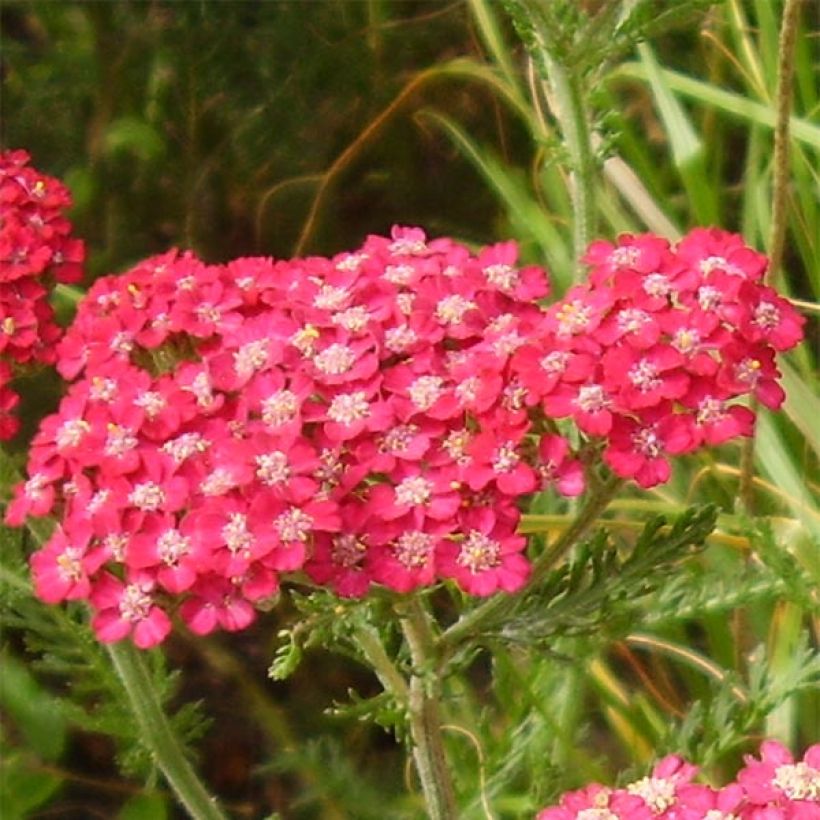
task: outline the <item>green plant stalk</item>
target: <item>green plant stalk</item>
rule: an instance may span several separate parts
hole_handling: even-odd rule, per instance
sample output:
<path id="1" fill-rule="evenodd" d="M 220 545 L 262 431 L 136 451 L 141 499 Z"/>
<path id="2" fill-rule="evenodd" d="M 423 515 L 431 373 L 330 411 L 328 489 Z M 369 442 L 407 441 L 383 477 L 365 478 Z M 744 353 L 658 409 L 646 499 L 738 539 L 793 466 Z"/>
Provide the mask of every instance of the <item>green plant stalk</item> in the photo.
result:
<path id="1" fill-rule="evenodd" d="M 371 627 L 359 627 L 355 631 L 356 642 L 385 690 L 392 693 L 401 703 L 407 704 L 409 694 L 407 682 L 387 654 L 377 631 Z"/>
<path id="2" fill-rule="evenodd" d="M 420 600 L 415 597 L 399 610 L 401 626 L 411 655 L 412 671 L 408 693 L 408 708 L 414 760 L 421 783 L 427 809 L 427 816 L 432 820 L 454 820 L 458 816 L 452 780 L 444 749 L 441 718 L 439 705 L 440 689 L 437 670 L 433 669 L 435 645 L 428 618 Z"/>
<path id="3" fill-rule="evenodd" d="M 228 820 L 226 816 L 209 794 L 186 758 L 165 714 L 145 664 L 137 649 L 128 640 L 107 647 L 115 669 L 123 684 L 140 730 L 141 737 L 180 802 L 194 820 Z"/>
<path id="4" fill-rule="evenodd" d="M 570 159 L 570 191 L 573 207 L 573 238 L 576 278 L 581 276 L 581 259 L 596 231 L 595 178 L 595 162 L 590 129 L 584 103 L 583 89 L 579 77 L 570 69 L 553 60 L 545 51 L 545 62 L 555 103 L 555 111 Z"/>
<path id="5" fill-rule="evenodd" d="M 777 83 L 775 100 L 776 116 L 774 132 L 774 149 L 771 221 L 769 244 L 769 279 L 778 275 L 781 266 L 787 226 L 789 171 L 789 132 L 794 72 L 794 57 L 801 0 L 786 0 L 779 37 Z M 754 499 L 753 488 L 755 453 L 755 436 L 751 435 L 745 442 L 741 454 L 739 495 L 742 507 L 749 515 L 754 515 Z M 752 405 L 753 410 L 758 411 L 758 404 L 755 400 Z"/>
<path id="6" fill-rule="evenodd" d="M 555 564 L 587 535 L 624 483 L 623 479 L 613 475 L 595 487 L 573 522 L 557 539 L 554 544 L 534 561 L 530 585 L 542 580 Z M 439 647 L 450 649 L 476 633 L 480 626 L 491 617 L 497 617 L 514 605 L 515 597 L 497 594 L 465 615 L 443 633 L 439 640 Z"/>
<path id="7" fill-rule="evenodd" d="M 778 275 L 781 266 L 787 223 L 788 188 L 789 180 L 789 137 L 796 38 L 801 0 L 786 0 L 780 30 L 778 49 L 777 85 L 775 98 L 776 116 L 774 135 L 774 149 L 772 195 L 771 230 L 769 241 L 770 264 L 768 274 L 770 278 Z"/>

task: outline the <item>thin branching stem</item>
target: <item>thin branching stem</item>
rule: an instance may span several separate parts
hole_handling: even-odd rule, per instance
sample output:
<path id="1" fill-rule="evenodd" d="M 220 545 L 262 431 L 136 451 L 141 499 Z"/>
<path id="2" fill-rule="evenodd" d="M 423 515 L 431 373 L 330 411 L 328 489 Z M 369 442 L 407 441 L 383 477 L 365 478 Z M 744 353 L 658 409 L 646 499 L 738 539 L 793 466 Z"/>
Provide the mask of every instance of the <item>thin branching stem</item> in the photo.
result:
<path id="1" fill-rule="evenodd" d="M 436 668 L 435 643 L 428 615 L 421 601 L 413 596 L 399 611 L 401 625 L 410 653 L 412 668 L 408 696 L 408 708 L 414 759 L 425 799 L 428 816 L 432 820 L 453 820 L 458 816 L 452 780 L 445 753 L 439 702 L 440 698 L 440 679 Z"/>
<path id="2" fill-rule="evenodd" d="M 185 756 L 179 741 L 163 710 L 151 677 L 141 656 L 132 644 L 126 641 L 108 646 L 108 650 L 115 669 L 124 687 L 140 731 L 140 736 L 182 805 L 194 820 L 227 820 L 227 816 L 210 795 Z"/>
<path id="3" fill-rule="evenodd" d="M 778 50 L 777 84 L 775 100 L 776 114 L 774 134 L 774 147 L 771 224 L 769 242 L 770 265 L 768 274 L 770 278 L 778 275 L 781 266 L 787 226 L 789 167 L 790 117 L 791 112 L 796 40 L 801 0 L 786 0 L 780 30 Z"/>
<path id="4" fill-rule="evenodd" d="M 596 231 L 595 178 L 595 161 L 587 112 L 584 105 L 583 88 L 577 73 L 546 55 L 546 62 L 552 94 L 555 104 L 555 115 L 559 122 L 570 161 L 570 191 L 573 207 L 573 239 L 576 279 L 582 269 L 580 261 Z"/>

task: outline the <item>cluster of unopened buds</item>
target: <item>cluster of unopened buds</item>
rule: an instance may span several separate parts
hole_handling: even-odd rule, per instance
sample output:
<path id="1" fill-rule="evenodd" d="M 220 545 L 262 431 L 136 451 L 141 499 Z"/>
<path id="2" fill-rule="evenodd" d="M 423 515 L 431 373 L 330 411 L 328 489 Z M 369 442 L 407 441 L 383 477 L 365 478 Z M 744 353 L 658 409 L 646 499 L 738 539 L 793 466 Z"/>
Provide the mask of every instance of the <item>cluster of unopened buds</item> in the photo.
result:
<path id="1" fill-rule="evenodd" d="M 59 180 L 40 173 L 29 165 L 30 156 L 24 151 L 0 151 L 0 441 L 13 437 L 20 426 L 14 412 L 20 398 L 9 385 L 10 380 L 22 370 L 34 363 L 54 363 L 55 345 L 61 334 L 48 299 L 50 290 L 55 282 L 72 283 L 81 279 L 84 254 L 83 242 L 71 236 L 71 225 L 63 212 L 72 204 L 69 192 Z"/>
<path id="2" fill-rule="evenodd" d="M 537 820 L 717 820 L 818 820 L 820 816 L 820 745 L 811 746 L 797 763 L 787 748 L 775 741 L 766 741 L 761 745 L 759 759 L 746 755 L 745 764 L 734 782 L 719 788 L 693 783 L 698 768 L 676 756 L 669 756 L 656 765 L 651 774 L 622 788 L 611 788 L 596 784 L 563 795 L 558 806 L 546 808 L 538 813 Z"/>
<path id="3" fill-rule="evenodd" d="M 87 598 L 95 611 L 93 627 L 104 642 L 131 636 L 140 647 L 155 644 L 169 633 L 171 608 L 196 633 L 244 628 L 254 619 L 255 605 L 274 596 L 284 572 L 349 597 L 363 596 L 374 582 L 402 593 L 447 579 L 476 596 L 515 591 L 526 583 L 530 568 L 518 527 L 523 500 L 545 490 L 573 497 L 585 491 L 585 467 L 599 451 L 614 472 L 647 488 L 669 478 L 668 457 L 751 433 L 754 414 L 737 400 L 752 395 L 773 409 L 783 401 L 773 356 L 801 339 L 801 320 L 789 304 L 761 283 L 767 261 L 736 237 L 716 230 L 693 232 L 674 248 L 657 236 L 623 236 L 616 245 L 595 242 L 589 250 L 590 279 L 547 309 L 537 303 L 549 292 L 543 270 L 518 266 L 516 245 L 502 242 L 474 254 L 450 239 L 428 240 L 420 229 L 395 227 L 390 238 L 371 236 L 356 252 L 287 261 L 243 257 L 224 265 L 206 265 L 188 253 L 171 252 L 94 284 L 58 350 L 58 370 L 72 384 L 57 413 L 44 421 L 31 447 L 27 476 L 7 511 L 7 522 L 20 525 L 27 515 L 56 515 L 60 522 L 48 543 L 31 559 L 37 592 L 46 602 Z"/>

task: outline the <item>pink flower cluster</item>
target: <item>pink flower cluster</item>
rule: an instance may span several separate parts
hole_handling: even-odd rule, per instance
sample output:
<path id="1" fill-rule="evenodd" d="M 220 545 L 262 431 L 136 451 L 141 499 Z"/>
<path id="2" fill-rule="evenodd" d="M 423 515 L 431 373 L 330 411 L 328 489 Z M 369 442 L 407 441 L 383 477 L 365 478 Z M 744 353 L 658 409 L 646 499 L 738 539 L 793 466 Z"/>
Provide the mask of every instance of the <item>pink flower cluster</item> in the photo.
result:
<path id="1" fill-rule="evenodd" d="M 513 368 L 550 419 L 571 418 L 583 434 L 603 440 L 605 461 L 616 474 L 648 488 L 670 479 L 669 457 L 724 443 L 734 437 L 751 435 L 755 414 L 736 400 L 753 394 L 767 408 L 777 409 L 784 399 L 774 354 L 794 347 L 802 338 L 803 318 L 772 289 L 761 284 L 768 260 L 745 245 L 740 237 L 715 229 L 694 229 L 674 247 L 657 235 L 621 236 L 616 245 L 601 240 L 591 244 L 585 260 L 591 267 L 588 282 L 572 289 L 547 311 L 542 332 L 518 351 Z"/>
<path id="2" fill-rule="evenodd" d="M 675 756 L 669 756 L 657 764 L 650 775 L 624 787 L 615 789 L 596 784 L 563 795 L 558 806 L 544 809 L 538 813 L 537 820 L 669 820 L 818 820 L 820 816 L 820 745 L 811 746 L 797 763 L 785 747 L 774 741 L 765 741 L 761 747 L 759 760 L 749 755 L 735 782 L 719 788 L 693 783 L 697 768 Z"/>
<path id="3" fill-rule="evenodd" d="M 62 214 L 72 204 L 68 191 L 58 180 L 41 174 L 29 165 L 30 156 L 24 151 L 0 151 L 0 441 L 14 437 L 20 424 L 13 412 L 20 398 L 8 385 L 18 369 L 34 362 L 53 363 L 55 359 L 55 345 L 61 333 L 48 300 L 48 293 L 54 282 L 76 282 L 81 278 L 84 253 L 83 241 L 71 237 L 71 224 Z"/>
<path id="4" fill-rule="evenodd" d="M 45 419 L 31 446 L 27 481 L 19 486 L 6 520 L 17 525 L 28 515 L 57 514 L 62 523 L 32 561 L 36 590 L 44 600 L 89 599 L 96 613 L 92 624 L 104 642 L 131 635 L 139 646 L 151 646 L 169 632 L 169 603 L 195 633 L 242 628 L 254 618 L 254 604 L 275 594 L 281 573 L 300 572 L 346 596 L 362 596 L 374 582 L 402 592 L 446 578 L 477 595 L 521 588 L 529 574 L 524 538 L 516 533 L 520 497 L 551 485 L 570 495 L 583 491 L 583 474 L 563 438 L 555 434 L 533 441 L 525 388 L 509 372 L 515 350 L 536 334 L 543 314 L 534 301 L 548 293 L 543 270 L 517 267 L 514 243 L 494 245 L 475 255 L 451 240 L 428 241 L 418 229 L 395 229 L 391 238 L 370 237 L 358 252 L 284 262 L 249 257 L 223 265 L 205 265 L 190 254 L 171 253 L 146 261 L 124 275 L 96 281 L 59 348 L 58 370 L 73 382 L 56 415 Z"/>
<path id="5" fill-rule="evenodd" d="M 169 606 L 197 633 L 242 628 L 254 618 L 254 605 L 276 593 L 281 574 L 298 572 L 346 597 L 363 596 L 374 582 L 403 593 L 448 578 L 473 595 L 518 590 L 529 577 L 524 538 L 517 533 L 522 499 L 551 487 L 567 497 L 584 492 L 585 476 L 573 443 L 591 452 L 605 442 L 604 458 L 615 472 L 648 487 L 669 477 L 667 456 L 750 432 L 753 415 L 733 400 L 751 392 L 772 408 L 782 401 L 773 354 L 798 342 L 801 322 L 789 304 L 760 283 L 766 259 L 720 231 L 695 231 L 674 249 L 658 237 L 623 237 L 616 246 L 596 242 L 590 249 L 591 278 L 545 311 L 537 303 L 549 290 L 543 270 L 518 266 L 515 243 L 500 243 L 474 254 L 448 238 L 429 241 L 420 229 L 395 228 L 390 238 L 371 236 L 357 252 L 287 261 L 251 257 L 211 266 L 178 251 L 148 260 L 127 273 L 95 282 L 58 350 L 58 370 L 73 382 L 57 413 L 44 421 L 31 447 L 28 474 L 7 511 L 7 521 L 19 525 L 27 515 L 56 514 L 62 521 L 47 545 L 31 558 L 37 592 L 44 600 L 89 599 L 96 612 L 93 624 L 102 641 L 132 636 L 140 647 L 160 642 L 170 629 Z"/>

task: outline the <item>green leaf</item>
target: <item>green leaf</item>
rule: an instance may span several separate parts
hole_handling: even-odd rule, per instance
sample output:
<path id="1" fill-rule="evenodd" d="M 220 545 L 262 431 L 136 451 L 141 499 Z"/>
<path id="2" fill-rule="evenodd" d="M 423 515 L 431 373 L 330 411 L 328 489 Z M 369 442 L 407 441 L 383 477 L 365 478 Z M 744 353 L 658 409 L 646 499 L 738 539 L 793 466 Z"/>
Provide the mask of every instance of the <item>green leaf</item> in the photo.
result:
<path id="1" fill-rule="evenodd" d="M 46 803 L 60 787 L 64 778 L 49 772 L 32 771 L 31 762 L 26 755 L 17 750 L 11 751 L 3 747 L 0 753 L 0 804 L 3 820 L 24 820 L 32 816 L 33 811 Z"/>
<path id="2" fill-rule="evenodd" d="M 4 652 L 0 661 L 3 670 L 0 676 L 0 704 L 24 738 L 27 746 L 44 761 L 55 761 L 60 757 L 64 749 L 66 740 L 66 725 L 56 700 L 42 688 L 20 660 Z"/>

